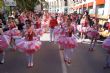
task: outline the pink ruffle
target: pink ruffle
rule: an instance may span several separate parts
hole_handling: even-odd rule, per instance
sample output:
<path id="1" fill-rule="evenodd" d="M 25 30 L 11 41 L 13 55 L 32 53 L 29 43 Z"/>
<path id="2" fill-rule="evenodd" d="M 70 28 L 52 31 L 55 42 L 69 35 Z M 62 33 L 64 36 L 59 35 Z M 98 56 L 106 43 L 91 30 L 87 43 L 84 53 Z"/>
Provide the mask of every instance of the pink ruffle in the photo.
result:
<path id="1" fill-rule="evenodd" d="M 17 28 L 13 28 L 11 31 L 11 35 L 13 39 L 14 38 L 21 37 L 21 33 L 20 32 Z"/>
<path id="2" fill-rule="evenodd" d="M 9 47 L 11 38 L 9 36 L 5 35 L 0 35 L 0 48 L 4 50 L 5 49 Z"/>
<path id="3" fill-rule="evenodd" d="M 44 32 L 40 27 L 39 29 L 35 29 L 36 36 L 37 35 L 38 35 L 42 36 Z"/>
<path id="4" fill-rule="evenodd" d="M 7 35 L 11 37 L 11 31 L 9 30 L 2 33 L 5 35 Z"/>
<path id="5" fill-rule="evenodd" d="M 106 38 L 108 39 L 105 39 L 102 45 L 103 48 L 108 49 L 110 50 L 110 38 Z"/>
<path id="6" fill-rule="evenodd" d="M 77 46 L 77 42 L 75 38 L 73 37 L 67 37 L 63 36 L 65 37 L 60 37 L 58 41 L 58 42 L 62 47 L 70 49 L 71 48 L 75 48 Z"/>
<path id="7" fill-rule="evenodd" d="M 94 38 L 98 39 L 99 38 L 99 34 L 98 31 L 94 30 L 89 31 L 87 32 L 87 36 L 90 38 Z"/>
<path id="8" fill-rule="evenodd" d="M 19 39 L 15 41 L 16 45 L 16 48 L 19 50 L 17 51 L 23 52 L 27 54 L 32 54 L 39 50 L 41 45 L 41 42 L 39 41 L 38 40 L 35 36 L 33 40 L 34 41 L 26 41 L 25 38 Z"/>

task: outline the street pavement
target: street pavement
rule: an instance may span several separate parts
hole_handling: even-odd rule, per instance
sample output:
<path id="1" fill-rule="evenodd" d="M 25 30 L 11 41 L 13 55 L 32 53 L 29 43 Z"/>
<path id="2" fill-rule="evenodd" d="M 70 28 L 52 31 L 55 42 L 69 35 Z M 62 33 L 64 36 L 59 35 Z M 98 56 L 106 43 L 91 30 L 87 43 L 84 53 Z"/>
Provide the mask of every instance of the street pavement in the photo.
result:
<path id="1" fill-rule="evenodd" d="M 3 65 L 0 65 L 0 73 L 110 73 L 110 69 L 108 69 L 104 70 L 103 67 L 105 63 L 105 59 L 106 51 L 101 47 L 101 43 L 99 43 L 94 49 L 96 50 L 93 52 L 89 52 L 88 50 L 89 46 L 88 42 L 90 41 L 86 41 L 78 44 L 78 46 L 74 51 L 72 58 L 72 64 L 70 65 L 69 66 L 64 63 L 63 58 L 63 54 L 62 52 L 64 51 L 59 50 L 58 45 L 53 42 L 49 42 L 49 34 L 44 34 L 42 38 L 41 37 L 42 43 L 42 45 L 40 50 L 34 54 L 34 67 L 29 69 L 29 68 L 26 67 L 27 65 L 26 57 L 25 54 L 15 51 L 16 52 L 10 51 L 12 50 L 6 51 L 6 55 L 5 62 Z"/>

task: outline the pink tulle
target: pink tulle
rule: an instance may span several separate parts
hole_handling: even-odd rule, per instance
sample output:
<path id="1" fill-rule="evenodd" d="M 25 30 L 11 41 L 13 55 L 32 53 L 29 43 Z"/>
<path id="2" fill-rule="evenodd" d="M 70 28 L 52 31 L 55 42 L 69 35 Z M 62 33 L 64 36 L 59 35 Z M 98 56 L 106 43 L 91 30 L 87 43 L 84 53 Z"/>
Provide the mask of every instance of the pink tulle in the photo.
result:
<path id="1" fill-rule="evenodd" d="M 98 39 L 99 38 L 99 34 L 97 30 L 90 28 L 89 30 L 88 28 L 87 35 L 89 38 L 94 38 Z"/>
<path id="2" fill-rule="evenodd" d="M 75 38 L 73 37 L 69 37 L 63 36 L 59 38 L 58 43 L 63 47 L 68 49 L 73 48 L 75 48 L 77 46 L 77 42 Z"/>
<path id="3" fill-rule="evenodd" d="M 11 37 L 11 31 L 9 30 L 2 33 L 5 35 L 7 35 Z"/>
<path id="4" fill-rule="evenodd" d="M 21 37 L 21 33 L 20 32 L 17 28 L 13 28 L 11 31 L 11 35 L 14 39 L 15 38 Z"/>
<path id="5" fill-rule="evenodd" d="M 103 48 L 108 49 L 110 50 L 110 38 L 106 38 L 108 39 L 105 39 L 102 45 Z"/>
<path id="6" fill-rule="evenodd" d="M 35 29 L 36 36 L 37 35 L 38 35 L 42 36 L 44 32 L 40 27 L 39 29 Z"/>
<path id="7" fill-rule="evenodd" d="M 55 28 L 53 32 L 55 36 L 58 36 L 61 32 L 61 28 Z"/>
<path id="8" fill-rule="evenodd" d="M 56 41 L 60 40 L 58 39 L 60 38 L 64 36 L 65 36 L 65 32 L 62 28 L 58 27 L 56 29 L 55 27 L 53 34 L 54 32 L 54 40 Z"/>
<path id="9" fill-rule="evenodd" d="M 72 22 L 71 26 L 73 27 L 74 32 L 76 32 L 77 28 L 77 26 L 75 22 Z"/>
<path id="10" fill-rule="evenodd" d="M 65 36 L 60 36 L 58 39 L 58 44 L 63 47 L 65 46 Z"/>
<path id="11" fill-rule="evenodd" d="M 75 48 L 77 46 L 77 42 L 75 38 L 73 37 L 66 37 L 66 39 L 65 43 L 66 41 L 65 46 L 66 44 L 65 48 L 70 49 L 71 48 Z"/>
<path id="12" fill-rule="evenodd" d="M 4 50 L 5 49 L 9 47 L 11 38 L 9 36 L 5 35 L 0 35 L 0 48 Z"/>
<path id="13" fill-rule="evenodd" d="M 15 41 L 16 45 L 16 48 L 19 50 L 17 51 L 23 52 L 27 54 L 32 54 L 39 50 L 41 45 L 41 42 L 39 41 L 38 40 L 35 36 L 34 39 L 31 41 L 26 41 L 25 38 L 19 39 Z"/>

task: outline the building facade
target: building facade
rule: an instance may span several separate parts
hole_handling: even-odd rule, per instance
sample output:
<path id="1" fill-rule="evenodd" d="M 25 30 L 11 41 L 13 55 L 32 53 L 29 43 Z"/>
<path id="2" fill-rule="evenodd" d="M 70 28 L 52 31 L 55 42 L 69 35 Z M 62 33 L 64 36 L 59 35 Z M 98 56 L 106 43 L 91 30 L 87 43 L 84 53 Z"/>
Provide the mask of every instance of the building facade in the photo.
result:
<path id="1" fill-rule="evenodd" d="M 78 11 L 76 12 L 81 14 L 86 10 L 88 10 L 89 14 L 93 15 L 91 16 L 95 16 L 102 17 L 100 16 L 104 17 L 108 16 L 110 13 L 110 0 L 47 0 L 47 1 L 49 4 L 49 12 L 53 12 L 64 13 L 66 11 L 68 12 L 66 13 L 71 13 L 75 11 Z"/>
<path id="2" fill-rule="evenodd" d="M 93 16 L 102 17 L 100 18 L 105 17 L 106 19 L 106 15 L 107 17 L 110 13 L 110 0 L 74 0 L 74 2 L 75 6 L 73 7 L 75 11 L 76 10 L 78 13 L 82 13 L 86 10 L 90 11 L 89 12 L 89 14 L 91 14 Z"/>
<path id="3" fill-rule="evenodd" d="M 48 2 L 49 6 L 49 12 L 53 13 L 57 13 L 55 12 L 60 13 L 64 12 L 64 5 L 65 7 L 64 2 L 65 4 L 64 0 L 45 0 Z"/>
<path id="4" fill-rule="evenodd" d="M 89 14 L 94 17 L 100 18 L 100 22 L 98 23 L 102 24 L 105 23 L 105 20 L 106 22 L 109 17 L 110 13 L 110 0 L 74 0 L 74 5 L 73 9 L 76 11 L 78 11 L 76 12 L 81 14 L 86 10 L 88 10 Z"/>
<path id="5" fill-rule="evenodd" d="M 69 13 L 74 10 L 72 9 L 73 7 L 74 1 L 72 0 L 46 0 L 49 4 L 49 12 L 51 12 L 56 13 L 54 12 L 63 13 Z"/>

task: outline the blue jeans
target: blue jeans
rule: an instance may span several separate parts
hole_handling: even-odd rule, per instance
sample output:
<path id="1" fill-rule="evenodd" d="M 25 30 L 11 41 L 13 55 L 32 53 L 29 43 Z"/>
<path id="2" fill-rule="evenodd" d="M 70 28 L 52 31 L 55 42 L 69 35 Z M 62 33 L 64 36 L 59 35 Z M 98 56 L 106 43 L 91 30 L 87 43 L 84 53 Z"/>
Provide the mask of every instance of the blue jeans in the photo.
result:
<path id="1" fill-rule="evenodd" d="M 54 28 L 50 28 L 50 41 L 54 40 L 54 32 L 53 34 Z"/>

